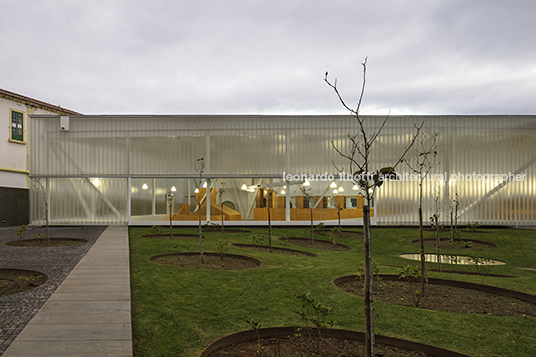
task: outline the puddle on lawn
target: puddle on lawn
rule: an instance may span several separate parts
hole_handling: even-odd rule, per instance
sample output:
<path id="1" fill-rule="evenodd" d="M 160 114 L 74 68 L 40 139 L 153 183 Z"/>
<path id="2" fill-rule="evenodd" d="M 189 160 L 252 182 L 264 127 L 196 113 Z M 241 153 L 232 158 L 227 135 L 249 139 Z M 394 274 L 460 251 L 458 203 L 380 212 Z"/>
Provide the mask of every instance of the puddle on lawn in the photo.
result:
<path id="1" fill-rule="evenodd" d="M 475 265 L 505 265 L 506 263 L 504 262 L 487 258 L 483 258 L 457 255 L 446 255 L 442 254 L 441 257 L 441 262 L 447 264 Z M 400 254 L 399 257 L 412 260 L 420 260 L 420 253 L 412 254 L 414 253 L 408 253 L 404 254 Z M 437 262 L 437 254 L 430 254 L 428 252 L 425 256 L 425 262 Z"/>

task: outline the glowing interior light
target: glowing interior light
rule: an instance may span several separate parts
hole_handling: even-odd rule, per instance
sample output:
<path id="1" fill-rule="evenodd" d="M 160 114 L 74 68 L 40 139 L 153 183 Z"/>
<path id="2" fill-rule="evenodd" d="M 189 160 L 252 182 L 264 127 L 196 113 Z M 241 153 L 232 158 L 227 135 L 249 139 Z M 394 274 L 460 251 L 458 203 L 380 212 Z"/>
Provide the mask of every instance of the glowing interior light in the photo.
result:
<path id="1" fill-rule="evenodd" d="M 280 193 L 282 195 L 284 195 L 286 193 L 285 189 L 282 189 Z"/>
<path id="2" fill-rule="evenodd" d="M 100 185 L 100 181 L 99 178 L 95 178 L 91 180 L 92 184 L 97 187 L 101 186 Z"/>
<path id="3" fill-rule="evenodd" d="M 143 191 L 144 190 L 147 190 L 148 188 L 148 186 L 145 182 L 142 186 Z"/>
<path id="4" fill-rule="evenodd" d="M 356 185 L 354 185 L 352 189 L 355 190 L 359 190 L 358 186 Z"/>
<path id="5" fill-rule="evenodd" d="M 334 194 L 337 194 L 338 192 L 337 188 L 336 190 L 335 188 L 333 191 Z"/>
<path id="6" fill-rule="evenodd" d="M 175 192 L 176 191 L 176 187 L 174 186 L 172 186 L 171 189 L 172 192 Z"/>
<path id="7" fill-rule="evenodd" d="M 331 188 L 336 188 L 337 186 L 335 182 L 331 182 L 330 187 Z"/>
<path id="8" fill-rule="evenodd" d="M 307 180 L 306 180 L 303 185 L 304 186 L 310 186 L 310 182 Z"/>
<path id="9" fill-rule="evenodd" d="M 246 184 L 244 184 L 241 186 L 241 190 L 247 191 L 248 188 L 247 188 Z"/>
<path id="10" fill-rule="evenodd" d="M 342 187 L 341 187 L 337 190 L 340 192 L 344 192 L 344 188 Z"/>
<path id="11" fill-rule="evenodd" d="M 197 193 L 199 193 L 199 189 L 197 187 L 194 192 Z"/>
<path id="12" fill-rule="evenodd" d="M 203 187 L 204 188 L 208 187 L 207 186 L 207 182 L 204 182 Z"/>
<path id="13" fill-rule="evenodd" d="M 255 189 L 254 188 L 250 188 L 246 190 L 249 192 L 255 192 Z"/>

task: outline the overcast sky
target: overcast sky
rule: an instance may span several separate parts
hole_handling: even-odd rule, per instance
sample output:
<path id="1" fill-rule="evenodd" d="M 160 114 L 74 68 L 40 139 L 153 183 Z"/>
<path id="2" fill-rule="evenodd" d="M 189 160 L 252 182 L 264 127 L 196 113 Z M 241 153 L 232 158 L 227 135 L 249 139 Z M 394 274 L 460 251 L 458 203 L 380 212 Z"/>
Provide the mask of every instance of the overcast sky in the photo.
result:
<path id="1" fill-rule="evenodd" d="M 67 0 L 0 0 L 0 88 L 11 91 L 86 114 L 345 114 L 333 91 L 323 81 L 325 72 L 338 80 L 338 86 L 349 104 L 356 103 L 361 85 L 363 59 L 368 56 L 366 92 L 362 108 L 364 114 L 516 114 L 536 114 L 536 1 L 532 0 L 352 0 L 266 0 L 262 1 L 214 0 L 102 0 L 83 1 Z"/>

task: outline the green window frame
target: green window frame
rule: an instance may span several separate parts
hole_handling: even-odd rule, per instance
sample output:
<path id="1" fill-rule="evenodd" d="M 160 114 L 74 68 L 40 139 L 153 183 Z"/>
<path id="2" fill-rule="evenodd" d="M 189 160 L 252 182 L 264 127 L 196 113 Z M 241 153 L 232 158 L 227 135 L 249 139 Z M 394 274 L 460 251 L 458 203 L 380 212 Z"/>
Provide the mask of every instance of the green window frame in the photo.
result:
<path id="1" fill-rule="evenodd" d="M 11 140 L 16 141 L 24 142 L 24 112 L 17 111 L 15 110 L 11 110 Z"/>

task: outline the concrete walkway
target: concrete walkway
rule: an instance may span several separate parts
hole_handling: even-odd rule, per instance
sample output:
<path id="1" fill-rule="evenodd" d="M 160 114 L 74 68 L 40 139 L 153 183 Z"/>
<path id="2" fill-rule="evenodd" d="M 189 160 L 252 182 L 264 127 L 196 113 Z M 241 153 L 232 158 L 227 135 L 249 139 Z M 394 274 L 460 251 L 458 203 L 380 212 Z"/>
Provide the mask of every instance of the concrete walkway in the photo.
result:
<path id="1" fill-rule="evenodd" d="M 1 357 L 41 356 L 70 357 L 89 356 L 93 357 L 108 356 L 132 356 L 132 337 L 129 262 L 128 226 L 110 226 L 106 230 L 39 311 L 17 337 Z"/>

